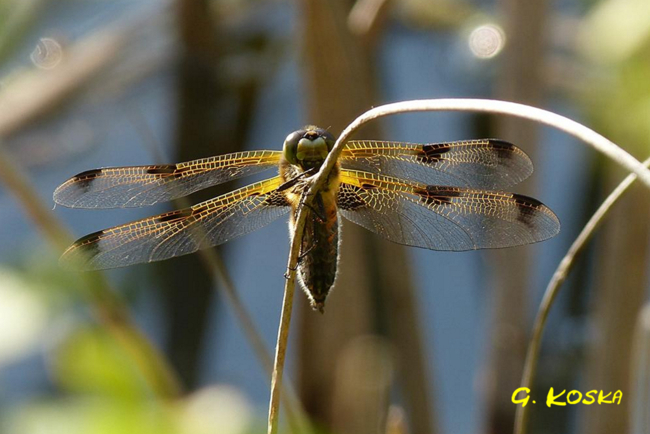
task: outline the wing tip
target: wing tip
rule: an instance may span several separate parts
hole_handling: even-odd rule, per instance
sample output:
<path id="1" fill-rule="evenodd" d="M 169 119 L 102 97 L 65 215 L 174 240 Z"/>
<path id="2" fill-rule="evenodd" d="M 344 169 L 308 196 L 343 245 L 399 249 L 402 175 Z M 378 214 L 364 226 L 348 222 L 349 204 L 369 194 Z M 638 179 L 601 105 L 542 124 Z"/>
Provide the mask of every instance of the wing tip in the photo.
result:
<path id="1" fill-rule="evenodd" d="M 548 230 L 541 234 L 541 238 L 536 240 L 535 242 L 542 241 L 549 239 L 555 236 L 560 232 L 561 226 L 560 220 L 552 209 L 537 199 L 524 195 L 513 193 L 512 197 L 516 204 L 518 211 L 517 220 L 529 227 L 533 227 L 536 223 L 535 212 L 544 214 L 551 222 Z"/>
<path id="2" fill-rule="evenodd" d="M 63 253 L 59 259 L 59 265 L 63 268 L 76 271 L 90 271 L 100 269 L 93 265 L 93 259 L 99 254 L 99 247 L 98 242 L 105 231 L 98 231 L 80 238 L 68 247 Z"/>
<path id="3" fill-rule="evenodd" d="M 80 207 L 76 205 L 76 199 L 89 191 L 91 183 L 101 175 L 103 169 L 91 169 L 73 176 L 57 187 L 53 194 L 53 198 L 54 202 L 60 205 L 71 208 Z"/>
<path id="4" fill-rule="evenodd" d="M 496 138 L 489 138 L 485 140 L 495 149 L 499 152 L 499 156 L 503 159 L 511 159 L 515 155 L 519 156 L 528 162 L 532 166 L 532 161 L 526 152 L 516 145 L 511 142 L 502 139 Z"/>

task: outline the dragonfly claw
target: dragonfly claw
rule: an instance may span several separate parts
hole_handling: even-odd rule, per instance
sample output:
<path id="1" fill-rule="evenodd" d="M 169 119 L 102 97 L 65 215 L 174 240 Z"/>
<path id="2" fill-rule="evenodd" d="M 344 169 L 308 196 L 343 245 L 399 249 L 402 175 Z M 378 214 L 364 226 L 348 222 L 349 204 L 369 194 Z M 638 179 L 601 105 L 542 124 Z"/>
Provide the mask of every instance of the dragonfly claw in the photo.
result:
<path id="1" fill-rule="evenodd" d="M 324 308 L 325 302 L 323 301 L 312 301 L 311 304 L 311 306 L 314 311 L 318 311 L 322 314 L 324 314 Z"/>

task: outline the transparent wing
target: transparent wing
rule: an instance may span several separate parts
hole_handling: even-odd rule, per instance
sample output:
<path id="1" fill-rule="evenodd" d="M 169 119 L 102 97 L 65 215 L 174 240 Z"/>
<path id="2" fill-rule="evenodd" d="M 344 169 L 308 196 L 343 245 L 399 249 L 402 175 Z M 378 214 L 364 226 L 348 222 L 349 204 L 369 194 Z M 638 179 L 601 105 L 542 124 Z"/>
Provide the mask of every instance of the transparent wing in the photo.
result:
<path id="1" fill-rule="evenodd" d="M 57 188 L 54 193 L 54 201 L 63 206 L 75 208 L 118 208 L 151 205 L 187 195 L 196 191 L 231 180 L 250 175 L 277 166 L 281 155 L 280 151 L 250 151 L 222 155 L 178 164 L 105 168 L 86 171 L 71 178 Z"/>
<path id="2" fill-rule="evenodd" d="M 191 253 L 199 249 L 221 244 L 234 238 L 261 228 L 289 211 L 289 205 L 282 194 L 276 190 L 281 184 L 280 178 L 276 177 L 265 181 L 253 184 L 185 209 L 170 212 L 97 232 L 80 239 L 67 249 L 61 257 L 62 264 L 69 267 L 90 270 L 114 268 L 140 263 L 157 261 Z"/>
<path id="3" fill-rule="evenodd" d="M 509 187 L 526 179 L 533 171 L 532 162 L 524 152 L 513 144 L 497 139 L 474 140 L 427 144 L 419 144 L 400 142 L 372 141 L 349 141 L 339 158 L 343 168 L 371 172 L 415 181 L 427 184 L 488 189 L 496 189 Z"/>
<path id="4" fill-rule="evenodd" d="M 545 240 L 557 234 L 560 228 L 559 220 L 550 209 L 535 199 L 511 193 L 441 186 L 436 186 L 407 182 L 395 178 L 364 172 L 342 170 L 341 175 L 341 186 L 338 198 L 338 205 L 344 217 L 394 242 L 434 250 L 460 251 L 478 249 L 507 247 L 527 244 Z"/>

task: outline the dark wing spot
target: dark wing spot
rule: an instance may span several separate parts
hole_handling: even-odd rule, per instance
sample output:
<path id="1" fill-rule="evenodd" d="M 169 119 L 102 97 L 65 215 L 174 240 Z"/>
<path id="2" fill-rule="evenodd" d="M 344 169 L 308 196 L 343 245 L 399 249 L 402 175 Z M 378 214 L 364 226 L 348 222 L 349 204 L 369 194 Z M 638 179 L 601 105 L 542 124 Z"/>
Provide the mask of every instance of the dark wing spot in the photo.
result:
<path id="1" fill-rule="evenodd" d="M 173 164 L 171 165 L 160 165 L 151 167 L 145 172 L 149 174 L 154 174 L 169 175 L 174 174 L 177 170 L 177 166 Z"/>
<path id="2" fill-rule="evenodd" d="M 451 198 L 461 196 L 462 194 L 459 190 L 451 188 L 447 188 L 436 186 L 428 186 L 425 188 L 417 188 L 413 191 L 416 195 L 420 196 L 420 200 L 424 202 L 427 205 L 438 205 L 451 203 Z"/>
<path id="3" fill-rule="evenodd" d="M 511 143 L 498 139 L 489 139 L 489 142 L 494 150 L 495 150 L 499 159 L 502 160 L 510 159 L 514 157 L 515 153 L 518 149 L 516 146 Z"/>
<path id="4" fill-rule="evenodd" d="M 74 182 L 74 187 L 85 193 L 90 190 L 90 186 L 94 180 L 98 178 L 102 173 L 102 169 L 93 169 L 80 173 L 72 178 Z"/>
<path id="5" fill-rule="evenodd" d="M 543 203 L 538 200 L 531 197 L 513 193 L 513 197 L 519 206 L 520 205 L 526 205 L 530 207 L 543 207 L 544 205 Z"/>
<path id="6" fill-rule="evenodd" d="M 79 239 L 71 246 L 66 251 L 60 260 L 63 267 L 73 269 L 84 269 L 89 260 L 101 253 L 99 240 L 103 237 L 106 231 L 98 231 L 85 236 Z"/>
<path id="7" fill-rule="evenodd" d="M 72 178 L 76 181 L 79 180 L 83 180 L 92 179 L 96 178 L 102 173 L 103 169 L 93 169 L 80 173 Z"/>
<path id="8" fill-rule="evenodd" d="M 451 148 L 449 146 L 437 144 L 428 144 L 422 146 L 422 150 L 418 154 L 416 157 L 419 162 L 426 164 L 434 164 L 439 162 L 443 160 L 443 154 L 449 152 Z"/>
<path id="9" fill-rule="evenodd" d="M 543 203 L 533 198 L 526 196 L 517 194 L 513 194 L 512 196 L 517 206 L 518 211 L 517 220 L 521 222 L 530 227 L 534 226 L 535 222 L 535 212 L 544 207 Z"/>
<path id="10" fill-rule="evenodd" d="M 98 231 L 87 235 L 75 241 L 74 245 L 79 246 L 88 243 L 93 243 L 100 239 L 101 237 L 105 232 L 105 231 L 101 230 L 103 231 Z"/>
<path id="11" fill-rule="evenodd" d="M 191 209 L 185 209 L 181 210 L 178 210 L 163 214 L 157 217 L 155 221 L 158 223 L 162 223 L 169 222 L 186 218 L 191 216 L 195 212 Z"/>
<path id="12" fill-rule="evenodd" d="M 361 186 L 362 188 L 366 190 L 370 190 L 378 188 L 378 186 L 373 184 L 367 183 L 363 183 Z"/>

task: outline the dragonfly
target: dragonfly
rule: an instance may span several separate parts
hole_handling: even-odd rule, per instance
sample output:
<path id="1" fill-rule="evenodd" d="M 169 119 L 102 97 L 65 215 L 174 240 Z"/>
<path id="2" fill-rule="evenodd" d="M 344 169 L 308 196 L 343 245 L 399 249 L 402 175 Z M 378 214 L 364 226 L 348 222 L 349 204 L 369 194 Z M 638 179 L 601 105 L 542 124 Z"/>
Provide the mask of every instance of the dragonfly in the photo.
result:
<path id="1" fill-rule="evenodd" d="M 536 199 L 503 190 L 528 178 L 534 169 L 530 158 L 517 146 L 498 138 L 434 143 L 415 143 L 369 140 L 349 140 L 322 188 L 309 206 L 298 265 L 298 279 L 313 308 L 322 312 L 329 292 L 336 279 L 340 236 L 340 216 L 396 243 L 439 251 L 460 251 L 518 246 L 538 242 L 556 236 L 561 225 L 553 211 Z M 68 179 L 54 191 L 54 202 L 66 207 L 99 209 L 149 206 L 179 198 L 205 188 L 274 168 L 278 174 L 184 209 L 176 210 L 95 232 L 74 242 L 61 256 L 62 265 L 84 270 L 99 270 L 164 260 L 218 245 L 261 228 L 290 212 L 289 230 L 293 233 L 297 213 L 313 178 L 334 146 L 335 136 L 325 129 L 310 125 L 288 134 L 281 151 L 263 150 L 238 152 L 174 164 L 100 168 L 83 172 Z"/>

